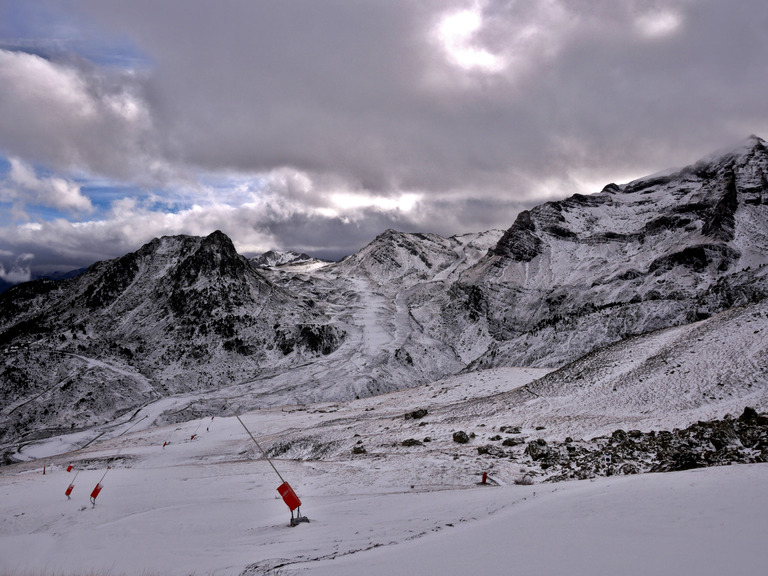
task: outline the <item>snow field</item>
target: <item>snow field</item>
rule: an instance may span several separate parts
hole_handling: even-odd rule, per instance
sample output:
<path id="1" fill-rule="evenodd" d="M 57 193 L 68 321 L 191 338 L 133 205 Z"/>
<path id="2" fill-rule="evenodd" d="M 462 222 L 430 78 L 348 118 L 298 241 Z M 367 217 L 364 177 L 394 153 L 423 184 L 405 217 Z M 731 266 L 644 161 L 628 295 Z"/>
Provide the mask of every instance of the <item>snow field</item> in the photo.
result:
<path id="1" fill-rule="evenodd" d="M 344 574 L 511 574 L 691 574 L 754 573 L 768 564 L 768 551 L 764 545 L 768 500 L 764 495 L 768 464 L 759 464 L 554 484 L 514 485 L 526 467 L 512 460 L 479 457 L 476 449 L 503 425 L 521 425 L 524 437 L 557 437 L 567 429 L 587 437 L 608 426 L 620 427 L 629 414 L 620 403 L 605 404 L 585 389 L 583 395 L 535 385 L 548 370 L 505 368 L 451 377 L 421 387 L 350 402 L 278 407 L 242 414 L 242 419 L 266 449 L 287 448 L 274 464 L 303 501 L 302 511 L 312 522 L 291 529 L 289 511 L 275 490 L 282 483 L 234 417 L 202 418 L 170 426 L 127 429 L 128 421 L 82 450 L 60 453 L 80 440 L 72 435 L 63 442 L 55 438 L 29 445 L 26 451 L 39 459 L 0 468 L 0 574 L 16 576 L 47 574 L 173 575 Z M 87 498 L 109 463 L 113 465 L 94 508 Z M 478 436 L 467 445 L 454 444 L 450 433 L 461 428 Z M 63 493 L 75 474 L 64 472 L 70 462 L 80 469 L 71 501 Z M 404 414 L 422 406 L 429 410 L 425 418 L 405 419 Z M 478 485 L 484 470 L 501 485 Z M 678 341 L 672 332 L 657 343 L 662 348 Z M 412 447 L 401 446 L 403 439 L 432 440 Z M 138 414 L 159 414 L 158 406 L 149 405 Z M 368 450 L 364 455 L 351 454 L 359 442 Z M 526 399 L 514 405 L 507 396 L 516 394 Z M 670 412 L 667 424 L 685 416 Z M 631 393 L 658 393 L 655 388 Z"/>

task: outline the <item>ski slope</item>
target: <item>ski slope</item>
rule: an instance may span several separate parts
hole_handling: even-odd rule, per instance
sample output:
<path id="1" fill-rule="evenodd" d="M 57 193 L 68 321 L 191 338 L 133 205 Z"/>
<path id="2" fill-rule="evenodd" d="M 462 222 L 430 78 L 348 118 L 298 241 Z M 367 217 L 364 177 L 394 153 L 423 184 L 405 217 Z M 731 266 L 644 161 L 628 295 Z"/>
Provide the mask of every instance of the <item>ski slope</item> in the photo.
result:
<path id="1" fill-rule="evenodd" d="M 481 458 L 475 449 L 511 415 L 485 414 L 477 408 L 488 398 L 501 398 L 535 385 L 549 370 L 508 368 L 458 376 L 417 388 L 349 402 L 275 407 L 241 415 L 262 446 L 279 453 L 273 463 L 303 501 L 302 511 L 312 522 L 290 528 L 290 513 L 276 491 L 281 481 L 234 417 L 206 417 L 171 426 L 128 429 L 130 421 L 82 449 L 63 454 L 55 437 L 27 447 L 38 459 L 0 468 L 0 575 L 125 574 L 274 575 L 417 574 L 448 576 L 476 572 L 482 574 L 692 574 L 755 573 L 768 564 L 768 551 L 764 545 L 768 500 L 764 496 L 768 464 L 740 465 L 665 474 L 650 474 L 551 484 L 515 485 L 526 466 L 512 460 Z M 452 442 L 451 433 L 462 428 L 477 438 L 465 446 Z M 111 464 L 95 506 L 88 501 L 90 492 Z M 80 469 L 70 501 L 63 494 L 76 472 L 65 472 L 69 463 Z M 429 409 L 426 417 L 405 419 L 404 414 L 421 406 Z M 580 431 L 588 437 L 592 420 L 583 418 Z M 555 433 L 524 427 L 524 435 Z M 418 439 L 422 445 L 402 446 L 406 438 Z M 479 484 L 483 471 L 491 475 L 488 485 Z M 365 446 L 365 454 L 352 454 L 354 446 Z M 529 404 L 531 419 L 541 403 Z"/>

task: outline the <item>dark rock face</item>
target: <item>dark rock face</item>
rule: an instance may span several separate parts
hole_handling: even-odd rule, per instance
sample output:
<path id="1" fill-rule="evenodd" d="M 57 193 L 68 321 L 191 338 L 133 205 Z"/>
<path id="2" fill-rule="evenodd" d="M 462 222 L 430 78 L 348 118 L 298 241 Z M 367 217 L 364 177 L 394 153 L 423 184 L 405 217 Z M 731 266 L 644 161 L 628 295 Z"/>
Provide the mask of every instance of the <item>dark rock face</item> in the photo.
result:
<path id="1" fill-rule="evenodd" d="M 493 252 L 497 255 L 506 256 L 515 261 L 528 262 L 540 253 L 541 241 L 536 234 L 536 227 L 529 211 L 525 210 L 520 213 L 512 227 L 508 229 L 499 241 Z"/>
<path id="2" fill-rule="evenodd" d="M 550 450 L 545 440 L 541 439 L 537 439 L 528 443 L 525 449 L 525 453 L 534 461 L 543 459 L 550 455 Z"/>
<path id="3" fill-rule="evenodd" d="M 734 236 L 735 212 L 738 206 L 738 196 L 733 169 L 725 175 L 724 183 L 725 191 L 720 201 L 716 204 L 711 217 L 704 225 L 702 229 L 703 234 L 718 240 L 726 242 L 733 240 Z"/>
<path id="4" fill-rule="evenodd" d="M 684 266 L 695 272 L 702 272 L 711 264 L 715 264 L 717 269 L 723 271 L 727 270 L 730 265 L 739 258 L 740 254 L 732 248 L 726 245 L 714 244 L 693 246 L 657 259 L 652 262 L 649 268 L 649 272 L 659 273 L 670 270 L 676 266 Z"/>
<path id="5" fill-rule="evenodd" d="M 483 318 L 487 315 L 487 303 L 484 297 L 482 289 L 475 285 L 466 285 L 459 283 L 455 283 L 448 291 L 451 297 L 456 303 L 460 303 L 461 308 L 466 312 L 469 319 L 473 321 Z"/>
<path id="6" fill-rule="evenodd" d="M 338 349 L 344 339 L 345 332 L 331 325 L 296 325 L 287 330 L 277 328 L 275 342 L 277 347 L 286 355 L 296 350 L 300 350 L 327 355 Z"/>

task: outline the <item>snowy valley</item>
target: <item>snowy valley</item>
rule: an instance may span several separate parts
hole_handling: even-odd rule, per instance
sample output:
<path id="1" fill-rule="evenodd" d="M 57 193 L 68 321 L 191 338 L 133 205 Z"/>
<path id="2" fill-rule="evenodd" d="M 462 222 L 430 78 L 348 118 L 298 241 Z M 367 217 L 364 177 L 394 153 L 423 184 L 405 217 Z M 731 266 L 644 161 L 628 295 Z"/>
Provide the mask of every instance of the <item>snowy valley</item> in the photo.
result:
<path id="1" fill-rule="evenodd" d="M 768 563 L 764 547 L 768 466 L 768 150 L 764 141 L 752 136 L 741 145 L 686 167 L 524 211 L 509 229 L 450 237 L 387 231 L 341 262 L 321 262 L 296 253 L 250 260 L 238 254 L 227 235 L 161 237 L 123 258 L 95 264 L 77 279 L 24 283 L 0 295 L 0 574 L 458 574 L 467 573 L 714 574 L 753 570 Z M 311 523 L 288 527 L 289 511 L 276 492 L 279 479 L 233 414 L 238 413 L 299 495 Z M 92 506 L 87 494 L 107 471 L 104 491 Z M 71 501 L 63 494 L 78 473 Z"/>

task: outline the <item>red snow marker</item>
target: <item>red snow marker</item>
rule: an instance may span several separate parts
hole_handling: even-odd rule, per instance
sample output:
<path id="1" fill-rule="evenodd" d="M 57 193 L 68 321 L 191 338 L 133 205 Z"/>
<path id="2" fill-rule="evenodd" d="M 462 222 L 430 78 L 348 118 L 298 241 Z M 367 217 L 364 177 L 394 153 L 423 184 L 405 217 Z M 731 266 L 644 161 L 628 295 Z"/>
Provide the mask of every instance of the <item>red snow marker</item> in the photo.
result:
<path id="1" fill-rule="evenodd" d="M 484 472 L 482 476 L 482 484 L 486 484 L 487 482 L 487 472 Z"/>
<path id="2" fill-rule="evenodd" d="M 73 468 L 73 465 L 70 464 L 67 468 L 66 470 L 67 472 L 71 472 Z"/>
<path id="3" fill-rule="evenodd" d="M 70 496 L 75 486 L 74 482 L 75 482 L 79 474 L 80 470 L 78 470 L 66 490 L 65 494 L 69 500 Z M 70 465 L 70 468 L 72 468 L 72 465 Z"/>
<path id="4" fill-rule="evenodd" d="M 91 493 L 90 498 L 91 502 L 95 507 L 95 501 L 99 494 L 103 488 L 103 485 L 100 483 L 98 483 Z"/>
<path id="5" fill-rule="evenodd" d="M 285 482 L 279 486 L 277 490 L 292 513 L 296 508 L 301 507 L 301 502 L 297 495 L 288 483 Z"/>
<path id="6" fill-rule="evenodd" d="M 236 413 L 234 413 L 235 416 L 259 449 L 263 455 L 283 483 L 277 489 L 284 501 L 291 511 L 291 516 L 290 525 L 294 526 L 304 522 L 308 523 L 309 519 L 301 514 L 300 508 L 301 502 L 296 494 L 287 482 L 282 477 L 267 454 L 247 427 Z M 294 509 L 296 512 L 296 517 L 294 517 Z"/>

